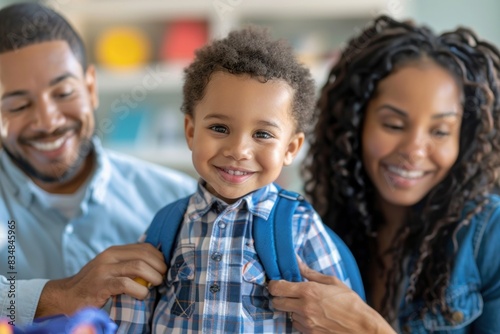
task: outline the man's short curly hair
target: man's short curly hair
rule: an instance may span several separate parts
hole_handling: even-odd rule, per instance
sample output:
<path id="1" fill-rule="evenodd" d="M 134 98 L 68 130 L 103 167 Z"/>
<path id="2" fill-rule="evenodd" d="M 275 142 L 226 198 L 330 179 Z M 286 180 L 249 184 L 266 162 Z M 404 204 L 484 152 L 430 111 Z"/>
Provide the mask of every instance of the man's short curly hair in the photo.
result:
<path id="1" fill-rule="evenodd" d="M 292 114 L 297 124 L 296 132 L 306 132 L 311 124 L 315 101 L 315 90 L 314 83 L 309 70 L 298 62 L 290 45 L 283 40 L 271 40 L 268 30 L 253 26 L 230 32 L 226 38 L 216 40 L 198 50 L 194 61 L 185 70 L 185 82 L 183 88 L 183 104 L 181 108 L 183 113 L 193 115 L 196 104 L 203 98 L 206 87 L 213 73 L 219 71 L 224 71 L 236 75 L 248 75 L 264 82 L 271 80 L 281 80 L 287 83 L 293 90 Z"/>
<path id="2" fill-rule="evenodd" d="M 38 3 L 25 2 L 10 5 L 0 10 L 0 54 L 17 50 L 21 48 L 40 43 L 60 40 L 66 42 L 85 72 L 88 66 L 85 47 L 80 36 L 67 20 L 57 12 L 50 8 Z"/>

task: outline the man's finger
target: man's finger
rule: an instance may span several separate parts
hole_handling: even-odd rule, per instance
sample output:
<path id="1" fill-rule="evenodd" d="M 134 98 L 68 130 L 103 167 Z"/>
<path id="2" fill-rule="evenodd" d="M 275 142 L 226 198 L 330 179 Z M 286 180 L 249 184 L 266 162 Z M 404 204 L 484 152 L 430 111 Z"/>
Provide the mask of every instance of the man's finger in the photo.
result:
<path id="1" fill-rule="evenodd" d="M 165 273 L 167 268 L 162 253 L 150 244 L 143 243 L 141 244 L 135 244 L 119 246 L 112 246 L 100 254 L 99 254 L 97 258 L 100 263 L 120 263 L 136 261 L 144 262 L 146 263 L 160 273 Z"/>

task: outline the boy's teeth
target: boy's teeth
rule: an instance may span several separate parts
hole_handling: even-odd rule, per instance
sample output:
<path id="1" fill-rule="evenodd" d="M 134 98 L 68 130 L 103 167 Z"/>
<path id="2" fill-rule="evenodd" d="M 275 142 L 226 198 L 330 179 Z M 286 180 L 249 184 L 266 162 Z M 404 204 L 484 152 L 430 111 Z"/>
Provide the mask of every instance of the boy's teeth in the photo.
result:
<path id="1" fill-rule="evenodd" d="M 55 150 L 59 148 L 64 144 L 65 138 L 66 137 L 62 137 L 52 142 L 36 142 L 34 141 L 30 144 L 38 150 L 43 151 L 50 151 Z"/>
<path id="2" fill-rule="evenodd" d="M 402 177 L 411 179 L 414 178 L 419 178 L 423 176 L 425 172 L 421 171 L 410 171 L 406 170 L 393 166 L 388 166 L 388 170 Z"/>
<path id="3" fill-rule="evenodd" d="M 248 174 L 247 172 L 232 170 L 226 169 L 225 171 L 229 174 L 233 175 L 240 176 Z"/>

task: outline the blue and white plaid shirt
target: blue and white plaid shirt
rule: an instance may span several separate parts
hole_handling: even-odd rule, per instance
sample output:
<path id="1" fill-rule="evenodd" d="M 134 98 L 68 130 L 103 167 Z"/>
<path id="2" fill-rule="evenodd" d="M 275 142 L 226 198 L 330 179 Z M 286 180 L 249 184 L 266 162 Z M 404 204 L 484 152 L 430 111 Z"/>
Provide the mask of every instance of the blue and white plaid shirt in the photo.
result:
<path id="1" fill-rule="evenodd" d="M 164 282 L 159 286 L 151 289 L 146 300 L 140 301 L 126 295 L 115 296 L 110 316 L 119 324 L 119 333 L 290 333 L 294 331 L 286 313 L 273 310 L 270 296 L 266 288 L 266 275 L 255 249 L 252 234 L 253 216 L 259 216 L 267 219 L 278 195 L 278 189 L 272 184 L 251 193 L 230 205 L 220 200 L 206 190 L 201 182 L 197 191 L 190 199 L 175 249 Z M 340 255 L 327 234 L 317 213 L 303 206 L 299 206 L 293 216 L 293 225 L 295 252 L 309 267 L 328 275 L 333 275 L 348 283 L 348 279 L 342 271 Z"/>

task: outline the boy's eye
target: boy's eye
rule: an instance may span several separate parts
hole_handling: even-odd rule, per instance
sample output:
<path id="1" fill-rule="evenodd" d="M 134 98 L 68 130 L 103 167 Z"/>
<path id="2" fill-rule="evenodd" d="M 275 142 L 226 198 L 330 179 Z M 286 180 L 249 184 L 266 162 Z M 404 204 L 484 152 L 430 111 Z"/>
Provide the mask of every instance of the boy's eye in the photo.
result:
<path id="1" fill-rule="evenodd" d="M 221 133 L 228 133 L 228 131 L 227 127 L 220 125 L 212 125 L 214 126 L 210 126 L 209 129 L 216 132 Z"/>
<path id="2" fill-rule="evenodd" d="M 273 135 L 268 132 L 264 131 L 257 131 L 254 136 L 259 139 L 269 139 L 274 137 Z"/>

